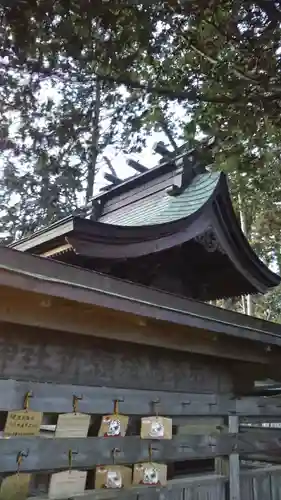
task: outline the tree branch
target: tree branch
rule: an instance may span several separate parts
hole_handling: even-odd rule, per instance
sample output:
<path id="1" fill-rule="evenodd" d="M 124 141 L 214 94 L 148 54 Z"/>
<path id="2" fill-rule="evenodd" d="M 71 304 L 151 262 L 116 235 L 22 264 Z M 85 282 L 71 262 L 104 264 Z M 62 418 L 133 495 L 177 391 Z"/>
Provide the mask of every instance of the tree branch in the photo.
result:
<path id="1" fill-rule="evenodd" d="M 252 76 L 245 73 L 236 67 L 232 66 L 234 67 L 229 67 L 230 72 L 232 72 L 235 76 L 239 78 L 255 85 L 260 85 L 260 83 L 254 78 Z M 204 58 L 213 65 L 219 64 L 218 63 L 218 61 L 207 54 L 201 49 L 200 49 L 193 44 L 189 44 L 189 47 L 195 52 L 199 55 Z M 186 38 L 183 34 L 184 39 L 186 40 Z"/>
<path id="2" fill-rule="evenodd" d="M 263 101 L 275 102 L 281 100 L 281 87 L 276 87 L 276 93 L 269 92 L 265 93 L 257 93 L 247 96 L 244 101 L 242 96 L 241 98 L 241 93 L 231 96 L 223 95 L 213 96 L 209 96 L 206 94 L 199 93 L 195 90 L 189 90 L 191 91 L 172 89 L 169 87 L 155 85 L 151 83 L 143 83 L 133 80 L 128 77 L 115 76 L 115 77 L 99 74 L 100 80 L 111 82 L 119 85 L 123 85 L 128 88 L 142 90 L 157 95 L 170 98 L 169 99 L 182 101 L 185 100 L 195 103 L 201 102 L 223 104 L 233 104 L 241 102 L 241 105 L 245 106 L 245 100 L 249 103 L 259 103 Z"/>
<path id="3" fill-rule="evenodd" d="M 88 166 L 87 174 L 86 197 L 86 204 L 92 198 L 93 194 L 94 186 L 99 150 L 98 146 L 99 142 L 100 134 L 100 122 L 101 100 L 101 85 L 99 77 L 96 77 L 95 88 L 95 98 L 93 106 L 92 125 L 92 132 L 91 155 L 90 162 Z"/>
<path id="4" fill-rule="evenodd" d="M 160 125 L 163 131 L 167 137 L 174 150 L 177 151 L 178 149 L 178 147 L 176 141 L 175 141 L 168 125 L 165 119 L 163 113 L 162 116 L 159 121 L 159 125 Z"/>
<path id="5" fill-rule="evenodd" d="M 100 73 L 95 73 L 101 82 L 102 81 L 119 85 L 125 85 L 128 89 L 141 90 L 161 97 L 166 97 L 171 100 L 188 101 L 192 104 L 195 104 L 201 102 L 207 103 L 224 104 L 228 105 L 241 103 L 241 107 L 245 105 L 245 102 L 252 103 L 260 103 L 264 101 L 271 102 L 281 101 L 281 86 L 274 87 L 263 93 L 256 93 L 249 95 L 243 99 L 243 95 L 241 98 L 241 93 L 234 95 L 220 95 L 210 96 L 207 94 L 201 93 L 193 89 L 189 90 L 172 89 L 168 86 L 156 85 L 150 82 L 144 83 L 131 79 L 130 76 L 113 76 Z M 28 62 L 25 69 L 46 77 L 54 77 L 63 78 L 64 76 L 63 72 L 56 71 L 46 68 L 39 68 L 37 63 Z M 23 70 L 21 66 L 11 65 L 9 69 L 19 70 Z M 2 67 L 7 69 L 10 66 L 2 63 L 0 63 L 0 69 Z"/>
<path id="6" fill-rule="evenodd" d="M 274 4 L 274 0 L 269 0 L 271 1 L 265 0 L 255 0 L 255 3 L 259 6 L 261 10 L 265 12 L 268 17 L 269 20 L 273 22 L 277 25 L 277 21 L 281 22 L 281 12 Z"/>
<path id="7" fill-rule="evenodd" d="M 260 81 L 258 76 L 254 76 L 253 74 L 245 73 L 240 69 L 236 67 L 231 67 L 233 68 L 229 68 L 236 76 L 245 80 L 252 84 L 260 86 L 262 88 L 264 88 L 264 82 Z M 235 51 L 240 53 L 239 48 L 233 45 L 234 38 L 229 36 L 228 32 L 225 32 L 218 26 L 213 22 L 205 20 L 203 22 L 215 28 L 219 35 L 229 44 L 230 48 Z M 193 50 L 203 57 L 207 59 L 213 65 L 217 64 L 216 60 L 212 58 L 201 49 L 192 45 L 190 45 Z M 268 82 L 268 87 L 270 86 L 269 90 L 273 92 L 281 92 L 281 86 L 274 86 L 271 82 L 269 77 Z"/>

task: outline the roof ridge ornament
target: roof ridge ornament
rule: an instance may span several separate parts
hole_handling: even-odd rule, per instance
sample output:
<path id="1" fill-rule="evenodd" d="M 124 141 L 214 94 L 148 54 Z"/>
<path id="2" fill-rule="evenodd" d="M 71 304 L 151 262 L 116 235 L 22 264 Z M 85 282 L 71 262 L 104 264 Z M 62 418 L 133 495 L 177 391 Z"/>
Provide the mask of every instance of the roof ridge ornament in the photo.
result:
<path id="1" fill-rule="evenodd" d="M 207 173 L 206 167 L 209 163 L 204 156 L 207 150 L 211 150 L 216 141 L 215 137 L 207 138 L 209 139 L 203 141 L 199 146 L 183 152 L 183 150 L 189 143 L 185 143 L 180 149 L 180 153 L 173 158 L 173 161 L 177 167 L 181 169 L 179 173 L 175 177 L 175 182 L 167 188 L 166 193 L 171 196 L 176 196 L 181 194 L 188 186 L 197 175 Z"/>

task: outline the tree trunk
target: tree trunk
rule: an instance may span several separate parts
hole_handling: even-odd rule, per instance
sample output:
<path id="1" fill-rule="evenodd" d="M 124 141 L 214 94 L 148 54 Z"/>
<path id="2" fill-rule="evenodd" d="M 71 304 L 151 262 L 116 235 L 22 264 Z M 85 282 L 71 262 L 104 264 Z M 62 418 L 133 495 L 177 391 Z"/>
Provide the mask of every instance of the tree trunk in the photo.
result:
<path id="1" fill-rule="evenodd" d="M 243 204 L 241 195 L 239 193 L 238 197 L 239 207 L 239 211 L 241 228 L 246 238 L 248 239 L 248 230 L 246 217 L 245 213 L 243 209 Z M 252 296 L 248 294 L 245 298 L 243 295 L 242 299 L 243 313 L 252 316 L 253 314 L 253 308 L 254 310 Z"/>
<path id="2" fill-rule="evenodd" d="M 174 150 L 175 151 L 177 151 L 178 147 L 176 142 L 172 134 L 168 125 L 165 120 L 164 115 L 162 115 L 162 117 L 158 122 L 161 127 L 163 132 L 164 132 L 168 139 Z"/>
<path id="3" fill-rule="evenodd" d="M 244 314 L 247 314 L 247 305 L 246 298 L 247 297 L 243 296 L 241 297 L 242 309 L 242 310 Z"/>
<path id="4" fill-rule="evenodd" d="M 99 126 L 101 103 L 101 85 L 100 80 L 97 76 L 96 80 L 95 91 L 95 101 L 93 105 L 92 135 L 91 154 L 90 162 L 89 162 L 87 175 L 86 196 L 86 204 L 90 201 L 93 196 L 96 171 L 97 165 L 97 161 L 99 153 L 99 142 L 100 130 Z"/>
<path id="5" fill-rule="evenodd" d="M 246 298 L 246 314 L 252 316 L 253 316 L 254 311 L 254 307 L 253 300 L 251 295 L 247 295 Z"/>

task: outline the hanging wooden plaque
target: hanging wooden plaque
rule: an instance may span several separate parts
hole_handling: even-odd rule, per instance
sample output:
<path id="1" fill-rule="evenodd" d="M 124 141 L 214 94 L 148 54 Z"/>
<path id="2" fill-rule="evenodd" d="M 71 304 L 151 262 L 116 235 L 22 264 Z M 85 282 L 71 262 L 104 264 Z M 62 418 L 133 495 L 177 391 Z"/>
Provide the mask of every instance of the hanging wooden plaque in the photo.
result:
<path id="1" fill-rule="evenodd" d="M 151 462 L 145 463 L 134 464 L 133 475 L 133 485 L 137 485 L 141 484 L 149 486 L 165 486 L 167 483 L 167 465 Z"/>
<path id="2" fill-rule="evenodd" d="M 87 437 L 88 432 L 90 424 L 90 419 L 91 419 L 90 415 L 81 413 L 69 413 L 65 414 L 59 414 L 55 433 L 55 437 L 58 438 L 69 437 L 78 438 L 83 437 Z"/>
<path id="3" fill-rule="evenodd" d="M 39 435 L 40 431 L 40 427 L 42 419 L 42 413 L 30 410 L 20 410 L 8 412 L 6 423 L 4 429 L 4 437 L 13 436 L 30 436 Z"/>
<path id="4" fill-rule="evenodd" d="M 172 419 L 164 417 L 158 416 L 152 416 L 148 417 L 143 417 L 141 420 L 141 439 L 164 439 L 168 440 L 172 439 Z"/>
<path id="5" fill-rule="evenodd" d="M 67 498 L 71 495 L 83 493 L 85 489 L 87 475 L 86 471 L 71 470 L 69 471 L 65 471 L 53 474 L 50 480 L 48 495 L 48 498 L 53 499 Z"/>
<path id="6" fill-rule="evenodd" d="M 24 500 L 27 498 L 29 491 L 29 487 L 31 478 L 31 474 L 20 473 L 5 477 L 3 480 L 0 487 L 0 500 Z"/>
<path id="7" fill-rule="evenodd" d="M 101 424 L 98 435 L 104 437 L 125 437 L 127 429 L 129 420 L 129 416 L 117 414 L 113 414 L 111 415 L 103 416 Z"/>
<path id="8" fill-rule="evenodd" d="M 131 468 L 123 466 L 116 466 L 100 466 L 96 468 L 95 488 L 98 489 L 104 488 L 109 489 L 114 489 L 129 488 L 132 483 L 132 472 Z"/>

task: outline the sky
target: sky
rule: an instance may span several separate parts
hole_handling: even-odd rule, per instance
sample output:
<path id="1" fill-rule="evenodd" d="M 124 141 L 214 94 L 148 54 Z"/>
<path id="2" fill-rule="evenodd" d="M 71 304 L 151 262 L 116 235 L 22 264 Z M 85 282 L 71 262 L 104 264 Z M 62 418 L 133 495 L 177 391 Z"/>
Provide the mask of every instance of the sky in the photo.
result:
<path id="1" fill-rule="evenodd" d="M 158 133 L 153 132 L 147 139 L 147 145 L 140 154 L 134 153 L 127 155 L 119 151 L 113 146 L 109 145 L 100 157 L 98 163 L 98 170 L 95 181 L 94 194 L 97 194 L 102 187 L 108 183 L 104 178 L 104 172 L 110 172 L 102 156 L 106 156 L 111 162 L 117 174 L 121 179 L 125 179 L 137 173 L 130 167 L 126 164 L 128 159 L 133 159 L 139 162 L 148 168 L 154 167 L 159 161 L 161 157 L 153 152 L 154 144 L 160 141 L 164 142 L 169 147 L 166 135 L 160 132 Z M 59 98 L 56 90 L 47 84 L 42 90 L 42 94 L 38 98 L 44 100 L 50 97 L 55 100 Z M 183 118 L 186 114 L 180 106 L 176 104 L 173 104 L 173 113 L 175 118 Z M 12 125 L 10 129 L 11 134 L 16 131 L 20 123 L 18 116 L 15 114 L 12 118 Z M 0 180 L 3 173 L 4 162 L 0 152 Z M 26 172 L 28 168 L 28 165 L 22 165 L 19 163 L 18 168 Z M 80 205 L 84 205 L 85 201 L 82 193 L 79 202 Z M 12 200 L 12 204 L 16 203 L 18 200 L 16 196 Z M 0 237 L 4 237 L 8 235 L 0 234 Z M 44 121 L 44 117 L 40 120 Z"/>
<path id="2" fill-rule="evenodd" d="M 94 191 L 95 195 L 102 187 L 108 183 L 104 178 L 104 173 L 110 171 L 102 157 L 105 156 L 110 160 L 117 174 L 121 179 L 125 179 L 137 173 L 127 165 L 127 159 L 133 159 L 138 161 L 148 168 L 154 167 L 160 161 L 160 156 L 152 151 L 155 143 L 162 141 L 169 147 L 166 135 L 160 132 L 158 133 L 153 132 L 147 139 L 147 145 L 140 154 L 134 153 L 127 155 L 119 151 L 113 146 L 109 145 L 98 160 L 98 170 L 95 181 Z M 50 98 L 56 102 L 60 99 L 60 91 L 49 82 L 45 80 L 38 95 L 38 102 L 46 101 Z M 187 112 L 178 104 L 174 102 L 171 106 L 171 111 L 174 116 L 174 124 L 179 119 L 183 120 Z M 20 124 L 19 115 L 13 112 L 12 120 L 12 124 L 10 128 L 10 134 L 16 133 L 17 128 Z M 29 165 L 22 165 L 18 162 L 19 169 L 26 172 Z M 0 177 L 4 164 L 3 159 L 0 153 Z M 85 201 L 82 193 L 78 204 L 83 205 Z M 44 125 L 44 117 L 38 120 Z M 15 197 L 11 203 L 15 203 L 18 201 Z M 124 87 L 124 94 L 128 91 Z"/>
<path id="3" fill-rule="evenodd" d="M 123 179 L 133 175 L 135 172 L 132 168 L 128 166 L 126 160 L 129 159 L 133 159 L 139 162 L 148 168 L 154 167 L 158 162 L 161 156 L 153 153 L 153 148 L 154 144 L 160 141 L 167 142 L 166 137 L 163 133 L 154 133 L 147 139 L 147 147 L 143 149 L 142 153 L 138 154 L 133 154 L 125 155 L 125 154 L 116 152 L 115 148 L 110 146 L 105 150 L 105 154 L 110 160 L 118 176 Z M 96 180 L 95 188 L 95 192 L 99 191 L 101 187 L 108 183 L 104 180 L 103 176 L 106 171 L 108 171 L 107 167 L 102 166 L 97 175 Z"/>

